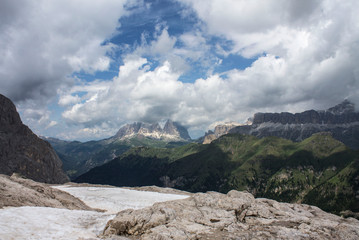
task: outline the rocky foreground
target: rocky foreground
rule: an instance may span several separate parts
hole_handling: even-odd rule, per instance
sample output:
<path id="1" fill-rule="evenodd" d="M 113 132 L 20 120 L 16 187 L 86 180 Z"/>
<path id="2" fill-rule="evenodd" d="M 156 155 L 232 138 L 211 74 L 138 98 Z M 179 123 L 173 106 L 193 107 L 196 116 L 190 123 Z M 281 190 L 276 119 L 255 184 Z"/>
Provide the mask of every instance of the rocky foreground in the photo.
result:
<path id="1" fill-rule="evenodd" d="M 163 192 L 187 196 L 185 192 L 155 187 L 145 187 L 134 190 L 89 184 L 83 185 L 73 184 L 54 188 L 49 185 L 18 177 L 16 175 L 10 176 L 0 175 L 0 239 L 27 239 L 27 236 L 34 236 L 38 239 L 159 239 L 304 239 L 359 239 L 359 221 L 353 218 L 344 218 L 324 212 L 317 207 L 301 204 L 280 203 L 274 200 L 255 198 L 248 192 L 231 191 L 227 194 L 213 192 L 189 194 L 188 198 L 152 204 L 140 209 L 128 209 L 121 211 L 115 216 L 105 212 L 107 210 L 97 206 L 94 201 L 94 194 L 98 194 L 98 200 L 104 206 L 123 205 L 120 209 L 127 204 L 125 200 L 127 195 L 127 202 L 131 195 L 137 196 L 137 200 L 146 201 L 146 194 L 138 195 L 139 191 Z M 165 201 L 163 195 L 157 195 L 157 201 Z M 38 224 L 43 221 L 47 222 L 42 227 L 38 229 Z M 76 198 L 78 194 L 82 195 L 83 201 Z"/>
<path id="2" fill-rule="evenodd" d="M 94 210 L 93 208 L 89 207 L 79 199 L 66 192 L 50 187 L 49 185 L 33 181 L 33 180 L 21 178 L 14 174 L 10 177 L 5 175 L 0 174 L 0 209 L 6 207 L 13 207 L 30 206 L 43 207 L 62 208 L 72 210 Z"/>
<path id="3" fill-rule="evenodd" d="M 353 218 L 343 218 L 323 211 L 316 207 L 302 204 L 296 204 L 280 203 L 276 201 L 267 199 L 255 199 L 251 194 L 246 192 L 230 191 L 227 195 L 214 192 L 194 194 L 187 199 L 158 203 L 146 208 L 137 210 L 128 209 L 118 213 L 114 219 L 109 221 L 104 231 L 103 237 L 110 237 L 117 235 L 138 239 L 256 239 L 359 239 L 359 221 Z"/>

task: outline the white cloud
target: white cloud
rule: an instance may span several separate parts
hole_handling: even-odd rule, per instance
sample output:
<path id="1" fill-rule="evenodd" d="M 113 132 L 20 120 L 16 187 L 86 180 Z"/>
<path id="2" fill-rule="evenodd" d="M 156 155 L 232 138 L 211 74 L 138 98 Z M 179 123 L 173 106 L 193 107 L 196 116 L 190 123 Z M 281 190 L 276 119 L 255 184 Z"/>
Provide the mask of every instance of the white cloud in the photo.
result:
<path id="1" fill-rule="evenodd" d="M 80 102 L 80 97 L 78 95 L 72 96 L 74 95 L 61 95 L 58 104 L 61 106 L 66 106 L 72 104 L 74 104 Z"/>
<path id="2" fill-rule="evenodd" d="M 152 41 L 144 33 L 140 45 L 120 47 L 126 48 L 126 56 L 121 56 L 124 65 L 120 66 L 118 76 L 109 81 L 98 80 L 88 83 L 78 82 L 70 87 L 68 75 L 75 71 L 83 70 L 88 72 L 101 71 L 108 68 L 111 60 L 105 55 L 117 46 L 100 44 L 113 33 L 118 25 L 117 19 L 122 15 L 127 14 L 123 7 L 124 2 L 110 1 L 106 5 L 99 2 L 90 5 L 80 1 L 58 2 L 54 5 L 44 1 L 39 2 L 45 11 L 35 16 L 33 2 L 25 2 L 26 14 L 8 2 L 6 6 L 14 16 L 22 16 L 12 23 L 10 14 L 3 14 L 1 28 L 6 34 L 0 34 L 0 53 L 3 57 L 0 61 L 0 78 L 10 80 L 0 82 L 1 88 L 11 92 L 16 100 L 42 95 L 52 96 L 57 89 L 59 105 L 67 108 L 61 115 L 69 123 L 81 126 L 81 130 L 70 132 L 74 137 L 82 135 L 100 137 L 113 132 L 124 122 L 137 121 L 153 122 L 168 118 L 178 121 L 194 130 L 205 129 L 213 122 L 233 120 L 243 122 L 256 111 L 301 111 L 310 108 L 325 109 L 347 98 L 359 104 L 359 49 L 359 2 L 354 0 L 343 1 L 335 0 L 300 0 L 178 0 L 196 13 L 200 21 L 194 28 L 180 35 L 172 36 L 165 23 L 158 23 Z M 213 73 L 212 69 L 230 54 L 256 58 L 252 65 L 243 70 L 234 69 L 223 73 Z M 192 67 L 196 62 L 208 69 L 208 75 L 191 83 L 183 83 L 178 79 Z M 210 43 L 212 37 L 220 38 L 224 42 Z M 79 3 L 86 5 L 83 9 L 77 7 Z M 107 12 L 105 17 L 98 12 Z"/>
<path id="3" fill-rule="evenodd" d="M 38 103 L 43 105 L 49 102 L 43 100 L 54 97 L 54 93 L 60 86 L 73 83 L 69 76 L 75 71 L 82 71 L 92 73 L 96 71 L 103 71 L 108 69 L 111 60 L 105 54 L 113 50 L 113 44 L 101 44 L 114 33 L 119 25 L 118 19 L 128 13 L 124 8 L 126 0 L 108 0 L 105 4 L 100 0 L 89 1 L 83 0 L 28 1 L 16 2 L 6 0 L 0 2 L 0 8 L 5 14 L 0 15 L 0 27 L 1 31 L 0 38 L 0 87 L 3 93 L 16 102 L 24 100 L 39 100 Z M 8 10 L 11 14 L 7 14 Z"/>
<path id="4" fill-rule="evenodd" d="M 58 123 L 55 121 L 51 121 L 46 128 L 46 129 L 56 126 Z"/>
<path id="5" fill-rule="evenodd" d="M 239 75 L 249 79 L 240 85 L 247 93 L 246 99 L 250 99 L 244 106 L 268 107 L 272 103 L 273 109 L 277 106 L 298 103 L 298 107 L 303 102 L 315 99 L 317 106 L 321 105 L 327 107 L 340 101 L 346 97 L 350 97 L 354 99 L 358 88 L 358 68 L 355 64 L 359 59 L 357 38 L 359 40 L 359 18 L 357 14 L 359 7 L 358 1 L 339 1 L 335 0 L 317 1 L 280 1 L 274 0 L 258 1 L 212 0 L 208 1 L 180 0 L 194 9 L 198 16 L 205 24 L 203 30 L 215 35 L 221 36 L 233 42 L 231 52 L 247 57 L 262 55 L 250 68 Z M 281 71 L 282 75 L 276 75 Z M 223 50 L 218 46 L 219 51 Z"/>

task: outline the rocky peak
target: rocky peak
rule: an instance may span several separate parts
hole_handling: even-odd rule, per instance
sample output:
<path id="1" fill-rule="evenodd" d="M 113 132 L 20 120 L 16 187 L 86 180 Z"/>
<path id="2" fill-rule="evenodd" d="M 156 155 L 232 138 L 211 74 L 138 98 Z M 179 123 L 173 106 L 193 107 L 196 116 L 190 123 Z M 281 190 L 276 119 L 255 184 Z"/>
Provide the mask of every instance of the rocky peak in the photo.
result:
<path id="1" fill-rule="evenodd" d="M 292 114 L 287 112 L 277 113 L 257 113 L 254 115 L 253 124 L 259 124 L 271 122 L 271 123 L 290 124 L 346 124 L 355 122 L 359 122 L 359 113 L 355 111 L 354 104 L 345 99 L 342 103 L 330 108 L 326 111 L 320 111 L 310 110 L 299 113 Z"/>
<path id="2" fill-rule="evenodd" d="M 139 122 L 135 122 L 131 124 L 126 124 L 125 126 L 121 127 L 115 136 L 115 138 L 121 139 L 126 138 L 132 137 L 137 134 L 139 133 L 144 134 L 152 133 L 158 130 L 159 125 L 157 124 L 153 124 L 153 125 L 145 123 Z"/>
<path id="3" fill-rule="evenodd" d="M 53 183 L 63 183 L 68 181 L 69 179 L 63 171 L 61 161 L 49 143 L 36 136 L 27 126 L 23 124 L 17 111 L 15 106 L 11 100 L 0 94 L 0 173 L 10 175 L 14 173 L 18 173 L 23 176 L 40 182 Z"/>
<path id="4" fill-rule="evenodd" d="M 348 113 L 352 113 L 355 112 L 355 107 L 354 103 L 350 102 L 349 100 L 345 99 L 343 102 L 335 106 L 328 109 L 327 111 L 335 115 L 339 115 Z"/>
<path id="5" fill-rule="evenodd" d="M 11 100 L 4 96 L 0 94 L 0 130 L 5 129 L 3 128 L 8 128 L 8 125 L 18 125 L 22 124 L 22 122 L 14 104 L 13 104 Z"/>
<path id="6" fill-rule="evenodd" d="M 246 121 L 248 122 L 244 124 L 240 124 L 235 122 L 231 122 L 225 123 L 215 126 L 215 127 L 214 131 L 208 130 L 210 131 L 206 132 L 202 143 L 204 144 L 208 144 L 212 142 L 214 140 L 225 134 L 229 133 L 230 130 L 238 126 L 249 125 L 252 123 L 250 121 Z"/>
<path id="7" fill-rule="evenodd" d="M 178 123 L 168 120 L 162 129 L 159 123 L 150 124 L 141 122 L 137 122 L 130 124 L 128 124 L 120 128 L 120 129 L 114 137 L 116 139 L 122 140 L 139 136 L 147 137 L 160 140 L 169 140 L 173 141 L 180 140 L 191 140 L 188 134 L 187 129 L 182 126 Z"/>
<path id="8" fill-rule="evenodd" d="M 191 139 L 186 128 L 179 124 L 179 123 L 171 121 L 172 120 L 167 120 L 167 121 L 164 126 L 163 131 L 165 133 L 171 135 L 176 136 L 183 139 L 188 140 L 190 140 Z"/>

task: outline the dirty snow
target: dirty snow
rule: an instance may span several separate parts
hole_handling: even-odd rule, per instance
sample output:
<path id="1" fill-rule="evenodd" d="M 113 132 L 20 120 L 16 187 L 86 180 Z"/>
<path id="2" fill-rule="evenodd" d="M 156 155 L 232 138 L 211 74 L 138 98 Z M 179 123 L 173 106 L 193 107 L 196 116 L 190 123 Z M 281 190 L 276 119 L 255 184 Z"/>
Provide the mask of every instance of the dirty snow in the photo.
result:
<path id="1" fill-rule="evenodd" d="M 148 192 L 117 188 L 85 187 L 58 186 L 55 188 L 66 191 L 79 198 L 91 207 L 103 209 L 108 212 L 102 213 L 93 211 L 73 210 L 39 207 L 13 207 L 4 209 L 0 209 L 0 240 L 22 239 L 31 240 L 60 239 L 58 240 L 99 239 L 97 235 L 101 234 L 108 220 L 112 219 L 118 211 L 130 208 L 137 209 L 152 205 L 156 202 L 169 201 L 169 200 L 182 199 L 188 197 L 184 195 L 166 194 L 154 192 Z"/>
<path id="2" fill-rule="evenodd" d="M 154 203 L 166 201 L 179 199 L 183 199 L 189 197 L 186 195 L 168 194 L 153 192 L 140 191 L 118 188 L 92 187 L 73 187 L 64 185 L 54 187 L 60 190 L 65 191 L 76 197 L 80 199 L 84 202 L 89 206 L 93 208 L 97 208 L 105 210 L 109 213 L 113 213 L 113 214 L 128 208 L 137 209 L 142 208 L 153 205 Z"/>
<path id="3" fill-rule="evenodd" d="M 112 219 L 115 216 L 92 211 L 74 210 L 40 207 L 14 207 L 0 210 L 0 240 L 13 240 L 24 239 L 33 240 L 58 239 L 62 240 L 83 238 L 84 239 L 96 238 L 98 234 L 102 233 L 104 227 L 108 220 Z"/>

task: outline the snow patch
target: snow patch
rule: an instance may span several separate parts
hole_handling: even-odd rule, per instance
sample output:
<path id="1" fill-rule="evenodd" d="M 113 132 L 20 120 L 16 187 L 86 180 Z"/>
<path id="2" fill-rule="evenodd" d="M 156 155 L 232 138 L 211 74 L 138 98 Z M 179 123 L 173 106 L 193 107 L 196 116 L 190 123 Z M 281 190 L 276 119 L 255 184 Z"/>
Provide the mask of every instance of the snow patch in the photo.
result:
<path id="1" fill-rule="evenodd" d="M 92 211 L 74 210 L 62 209 L 43 207 L 15 207 L 0 210 L 0 239 L 4 240 L 21 239 L 34 240 L 57 239 L 61 240 L 84 239 L 98 239 L 97 236 L 101 234 L 107 222 L 115 216 L 115 215 L 106 214 Z"/>
<path id="2" fill-rule="evenodd" d="M 106 213 L 93 211 L 73 210 L 42 207 L 13 207 L 4 209 L 0 209 L 0 240 L 16 240 L 20 239 L 33 240 L 43 240 L 54 239 L 65 240 L 92 239 L 100 239 L 97 235 L 101 234 L 107 222 L 114 217 L 116 212 L 129 208 L 138 209 L 153 205 L 156 202 L 160 202 L 186 198 L 189 196 L 183 195 L 168 194 L 153 192 L 148 192 L 117 188 L 95 187 L 73 187 L 61 185 L 54 188 L 65 191 L 80 199 L 91 207 L 103 209 L 107 211 Z"/>
<path id="3" fill-rule="evenodd" d="M 154 203 L 159 202 L 181 199 L 189 197 L 185 195 L 167 194 L 161 193 L 132 190 L 120 188 L 92 187 L 76 187 L 66 186 L 61 186 L 57 186 L 53 187 L 60 190 L 65 191 L 81 200 L 86 204 L 91 207 L 105 210 L 109 213 L 116 213 L 125 209 L 138 209 L 153 205 Z"/>

